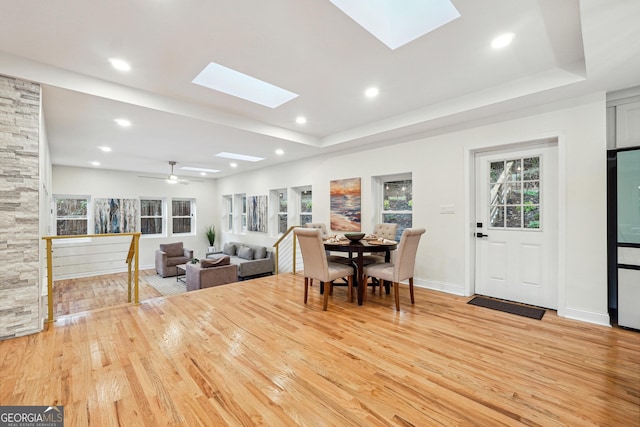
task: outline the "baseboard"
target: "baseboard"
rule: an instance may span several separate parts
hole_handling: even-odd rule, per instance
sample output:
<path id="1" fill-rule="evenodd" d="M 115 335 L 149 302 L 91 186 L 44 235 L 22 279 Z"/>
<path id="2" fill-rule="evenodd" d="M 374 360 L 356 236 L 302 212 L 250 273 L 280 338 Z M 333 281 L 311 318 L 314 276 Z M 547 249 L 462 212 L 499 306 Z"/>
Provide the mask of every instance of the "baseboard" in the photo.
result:
<path id="1" fill-rule="evenodd" d="M 443 292 L 447 293 L 461 296 L 465 296 L 465 290 L 463 285 L 459 284 L 426 280 L 414 278 L 414 286 L 429 289 Z"/>
<path id="2" fill-rule="evenodd" d="M 576 308 L 571 307 L 567 307 L 563 310 L 558 310 L 558 316 L 571 319 L 599 325 L 604 326 L 611 327 L 610 318 L 608 313 L 604 313 L 592 312 L 587 310 Z"/>

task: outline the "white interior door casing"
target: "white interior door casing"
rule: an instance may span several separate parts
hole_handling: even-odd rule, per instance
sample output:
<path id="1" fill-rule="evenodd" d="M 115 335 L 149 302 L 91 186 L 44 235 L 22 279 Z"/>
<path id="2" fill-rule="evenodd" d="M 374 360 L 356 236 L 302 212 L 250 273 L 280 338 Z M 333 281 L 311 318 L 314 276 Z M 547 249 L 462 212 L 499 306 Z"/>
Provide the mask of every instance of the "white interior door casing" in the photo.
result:
<path id="1" fill-rule="evenodd" d="M 557 144 L 553 143 L 532 147 L 479 153 L 475 154 L 476 232 L 476 262 L 475 289 L 478 294 L 554 309 L 558 307 L 558 261 Z"/>

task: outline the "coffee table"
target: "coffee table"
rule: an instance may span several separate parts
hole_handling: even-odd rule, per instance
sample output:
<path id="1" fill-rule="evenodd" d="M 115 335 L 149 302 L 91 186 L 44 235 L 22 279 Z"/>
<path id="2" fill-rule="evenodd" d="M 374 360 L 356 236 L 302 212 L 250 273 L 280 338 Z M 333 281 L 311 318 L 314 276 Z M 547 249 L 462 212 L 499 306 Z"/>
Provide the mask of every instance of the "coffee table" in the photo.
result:
<path id="1" fill-rule="evenodd" d="M 186 264 L 178 264 L 180 265 L 176 265 L 176 281 L 179 282 L 186 283 Z"/>

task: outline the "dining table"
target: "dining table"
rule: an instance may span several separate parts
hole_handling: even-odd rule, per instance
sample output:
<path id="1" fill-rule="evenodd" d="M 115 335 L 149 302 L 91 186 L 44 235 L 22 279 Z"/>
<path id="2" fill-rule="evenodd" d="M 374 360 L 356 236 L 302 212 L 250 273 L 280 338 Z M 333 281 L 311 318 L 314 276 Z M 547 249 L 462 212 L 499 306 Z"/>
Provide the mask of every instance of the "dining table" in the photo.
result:
<path id="1" fill-rule="evenodd" d="M 385 262 L 390 262 L 391 251 L 397 249 L 397 242 L 393 241 L 366 240 L 364 239 L 356 241 L 348 240 L 324 240 L 325 251 L 348 253 L 348 258 L 356 267 L 356 275 L 357 295 L 358 305 L 363 305 L 364 293 L 367 287 L 364 281 L 364 254 L 381 253 L 385 253 Z"/>

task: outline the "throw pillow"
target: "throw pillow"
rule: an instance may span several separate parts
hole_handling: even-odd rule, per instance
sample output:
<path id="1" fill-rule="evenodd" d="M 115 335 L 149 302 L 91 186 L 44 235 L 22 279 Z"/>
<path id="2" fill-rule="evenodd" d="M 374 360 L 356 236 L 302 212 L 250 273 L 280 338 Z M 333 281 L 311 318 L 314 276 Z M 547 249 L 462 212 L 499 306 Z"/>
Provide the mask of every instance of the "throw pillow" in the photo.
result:
<path id="1" fill-rule="evenodd" d="M 254 250 L 248 247 L 244 246 L 243 246 L 238 249 L 238 253 L 237 254 L 239 258 L 250 260 L 254 259 Z"/>
<path id="2" fill-rule="evenodd" d="M 165 252 L 167 255 L 167 257 L 175 257 L 184 256 L 183 243 L 181 242 L 175 242 L 177 243 L 161 244 L 160 245 L 160 250 Z"/>
<path id="3" fill-rule="evenodd" d="M 228 256 L 224 256 L 217 258 L 205 259 L 201 260 L 201 268 L 205 268 L 228 265 L 230 264 L 230 257 Z"/>
<path id="4" fill-rule="evenodd" d="M 228 243 L 226 243 L 223 248 L 223 254 L 227 255 L 232 256 L 236 255 L 236 246 L 232 244 Z"/>
<path id="5" fill-rule="evenodd" d="M 259 247 L 255 249 L 254 258 L 255 259 L 261 259 L 266 258 L 267 252 L 267 248 L 265 247 Z"/>

